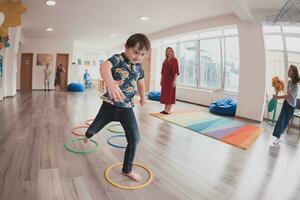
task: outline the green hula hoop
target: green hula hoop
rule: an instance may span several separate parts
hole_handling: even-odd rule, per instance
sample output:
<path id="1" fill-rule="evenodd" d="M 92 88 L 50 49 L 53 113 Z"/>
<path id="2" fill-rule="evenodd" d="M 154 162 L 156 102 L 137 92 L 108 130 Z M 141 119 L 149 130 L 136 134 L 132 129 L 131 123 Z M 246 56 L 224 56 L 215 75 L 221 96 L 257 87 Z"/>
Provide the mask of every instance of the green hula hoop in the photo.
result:
<path id="1" fill-rule="evenodd" d="M 80 150 L 69 147 L 71 146 L 69 145 L 75 141 L 80 141 L 84 139 L 80 138 L 75 138 L 73 139 L 72 139 L 64 143 L 64 145 L 65 149 L 73 153 L 82 154 L 87 154 L 92 153 L 96 151 L 98 147 L 98 143 L 94 140 L 90 139 L 88 140 L 92 142 L 96 145 L 96 147 L 88 150 Z"/>

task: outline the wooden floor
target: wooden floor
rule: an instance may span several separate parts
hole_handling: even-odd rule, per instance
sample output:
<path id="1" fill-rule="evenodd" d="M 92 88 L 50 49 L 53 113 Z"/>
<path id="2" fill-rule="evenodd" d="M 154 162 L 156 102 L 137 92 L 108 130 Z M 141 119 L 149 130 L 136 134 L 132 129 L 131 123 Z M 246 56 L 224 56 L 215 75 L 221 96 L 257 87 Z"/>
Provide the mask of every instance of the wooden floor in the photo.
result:
<path id="1" fill-rule="evenodd" d="M 70 129 L 95 116 L 101 103 L 98 95 L 91 92 L 81 93 L 62 93 L 36 91 L 31 93 L 19 93 L 16 97 L 6 99 L 0 103 L 0 200 L 7 200 L 91 200 L 150 199 L 148 200 L 189 199 L 200 200 L 204 199 L 219 200 L 227 199 L 243 200 L 300 199 L 300 152 L 297 140 L 298 129 L 292 129 L 283 137 L 283 141 L 280 147 L 271 146 L 271 138 L 272 127 L 265 123 L 256 125 L 264 127 L 264 131 L 251 148 L 246 151 L 221 142 L 151 116 L 150 112 L 160 111 L 162 107 L 159 103 L 153 102 L 148 103 L 142 110 L 138 105 L 135 109 L 142 137 L 137 152 L 136 161 L 147 165 L 155 174 L 153 182 L 144 189 L 133 191 L 119 189 L 107 183 L 104 177 L 104 171 L 110 165 L 123 160 L 123 150 L 112 147 L 106 144 L 106 139 L 113 134 L 105 129 L 93 138 L 101 144 L 99 150 L 95 153 L 87 155 L 81 155 L 70 153 L 64 149 L 63 144 L 74 136 L 69 133 Z M 175 106 L 176 110 L 193 108 L 207 110 L 207 108 L 180 102 Z M 111 174 L 118 177 L 119 169 Z"/>

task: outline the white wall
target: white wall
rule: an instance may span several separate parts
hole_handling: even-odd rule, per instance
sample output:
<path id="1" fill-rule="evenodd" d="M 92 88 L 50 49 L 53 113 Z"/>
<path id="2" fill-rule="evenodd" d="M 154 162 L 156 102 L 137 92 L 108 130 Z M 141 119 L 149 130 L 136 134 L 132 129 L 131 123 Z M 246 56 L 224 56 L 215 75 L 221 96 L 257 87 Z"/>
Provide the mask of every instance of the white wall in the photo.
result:
<path id="1" fill-rule="evenodd" d="M 234 94 L 210 90 L 189 88 L 181 87 L 177 87 L 176 94 L 176 98 L 179 100 L 181 100 L 198 104 L 206 106 L 208 106 L 214 101 L 224 98 L 230 98 L 237 99 L 237 96 Z"/>
<path id="2" fill-rule="evenodd" d="M 177 87 L 176 94 L 177 99 L 185 101 L 199 104 L 207 106 L 210 105 L 212 98 L 213 92 L 209 90 L 201 90 L 190 88 Z"/>
<path id="3" fill-rule="evenodd" d="M 46 53 L 53 54 L 53 61 L 50 66 L 51 71 L 50 82 L 50 89 L 54 89 L 54 83 L 56 64 L 56 53 L 64 53 L 69 54 L 68 77 L 68 83 L 73 81 L 77 81 L 78 77 L 76 77 L 78 68 L 72 66 L 73 40 L 59 39 L 28 39 L 24 38 L 22 45 L 22 53 L 34 53 L 33 59 L 32 80 L 32 89 L 44 89 L 44 75 L 43 70 L 45 66 L 37 66 L 36 63 L 37 54 Z M 20 73 L 20 69 L 18 72 Z"/>
<path id="4" fill-rule="evenodd" d="M 237 116 L 246 118 L 258 121 L 262 121 L 263 117 L 263 112 L 265 104 L 265 61 L 264 50 L 263 35 L 260 24 L 251 24 L 242 22 L 234 15 L 229 15 L 221 16 L 189 23 L 162 31 L 156 33 L 150 34 L 150 39 L 156 43 L 161 39 L 184 33 L 208 29 L 233 25 L 237 25 L 239 32 L 240 54 L 240 77 L 239 84 Z M 204 105 L 209 105 L 214 100 L 224 97 L 234 97 L 234 95 L 221 93 L 216 94 L 212 91 L 181 88 L 177 88 L 177 98 L 182 100 Z M 153 45 L 152 47 L 156 52 L 156 59 L 154 67 L 155 80 L 154 89 L 159 89 L 160 73 L 162 62 L 160 45 Z M 252 81 L 254 77 L 256 81 Z"/>

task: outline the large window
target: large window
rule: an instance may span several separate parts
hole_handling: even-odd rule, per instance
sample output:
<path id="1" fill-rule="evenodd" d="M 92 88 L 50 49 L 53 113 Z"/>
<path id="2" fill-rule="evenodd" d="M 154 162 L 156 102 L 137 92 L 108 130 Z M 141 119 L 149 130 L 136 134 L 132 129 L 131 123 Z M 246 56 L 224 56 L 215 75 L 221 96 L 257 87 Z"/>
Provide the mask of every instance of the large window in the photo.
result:
<path id="1" fill-rule="evenodd" d="M 263 25 L 265 45 L 266 55 L 266 79 L 267 93 L 270 97 L 273 93 L 274 95 L 274 90 L 271 85 L 272 77 L 277 76 L 279 77 L 287 83 L 288 79 L 287 72 L 290 65 L 292 64 L 297 66 L 298 70 L 300 70 L 300 26 L 275 26 Z"/>
<path id="2" fill-rule="evenodd" d="M 205 40 L 201 40 L 200 43 L 200 52 L 199 50 L 200 56 L 200 87 L 204 88 L 213 89 L 217 89 L 221 88 L 221 75 L 222 71 L 221 66 L 221 52 L 220 39 L 209 39 Z"/>
<path id="3" fill-rule="evenodd" d="M 179 60 L 180 68 L 179 86 L 188 87 L 199 88 L 213 90 L 221 90 L 231 92 L 238 92 L 239 80 L 239 48 L 238 29 L 235 27 L 231 27 L 227 28 L 222 28 L 210 31 L 204 31 L 197 33 L 193 33 L 167 39 L 163 43 L 162 48 L 169 46 L 173 47 Z"/>

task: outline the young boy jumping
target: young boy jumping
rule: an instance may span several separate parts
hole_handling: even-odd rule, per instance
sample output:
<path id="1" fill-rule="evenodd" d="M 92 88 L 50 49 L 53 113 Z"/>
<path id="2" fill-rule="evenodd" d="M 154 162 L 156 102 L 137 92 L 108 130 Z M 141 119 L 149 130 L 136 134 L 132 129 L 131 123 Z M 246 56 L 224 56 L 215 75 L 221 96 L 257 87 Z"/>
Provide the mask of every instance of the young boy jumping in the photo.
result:
<path id="1" fill-rule="evenodd" d="M 111 57 L 100 66 L 100 73 L 106 84 L 107 88 L 107 92 L 101 98 L 103 99 L 103 103 L 94 121 L 85 133 L 84 142 L 86 143 L 92 136 L 100 131 L 104 126 L 113 121 L 117 121 L 120 122 L 125 131 L 126 138 L 128 143 L 126 148 L 122 170 L 123 174 L 136 181 L 141 179 L 140 175 L 132 171 L 132 167 L 138 142 L 140 141 L 140 136 L 136 119 L 133 110 L 134 103 L 133 102 L 133 98 L 138 90 L 140 97 L 140 103 L 142 107 L 145 103 L 144 71 L 141 62 L 146 53 L 150 50 L 150 41 L 144 34 L 136 33 L 138 34 L 131 35 L 126 42 L 125 47 L 125 52 L 120 54 L 116 54 Z"/>

